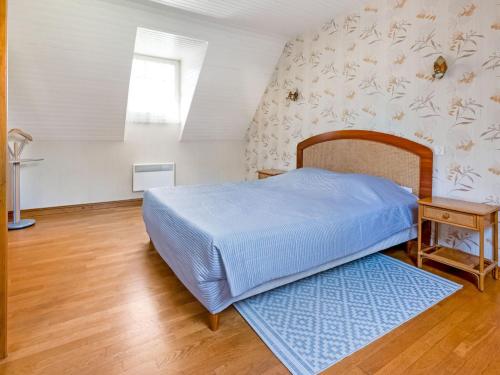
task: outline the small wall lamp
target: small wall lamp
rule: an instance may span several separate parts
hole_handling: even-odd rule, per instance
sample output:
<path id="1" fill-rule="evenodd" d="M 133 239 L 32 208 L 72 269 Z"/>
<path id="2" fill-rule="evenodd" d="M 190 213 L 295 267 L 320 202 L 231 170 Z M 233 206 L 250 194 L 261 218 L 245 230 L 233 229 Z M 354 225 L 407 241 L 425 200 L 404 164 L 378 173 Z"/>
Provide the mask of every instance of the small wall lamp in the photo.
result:
<path id="1" fill-rule="evenodd" d="M 435 60 L 434 65 L 434 73 L 432 74 L 433 78 L 438 79 L 442 79 L 444 76 L 447 70 L 447 65 L 446 61 L 443 56 L 440 56 Z"/>
<path id="2" fill-rule="evenodd" d="M 286 98 L 287 100 L 296 101 L 298 100 L 298 96 L 299 96 L 298 90 L 294 90 L 296 91 L 290 91 L 288 94 L 287 98 Z"/>

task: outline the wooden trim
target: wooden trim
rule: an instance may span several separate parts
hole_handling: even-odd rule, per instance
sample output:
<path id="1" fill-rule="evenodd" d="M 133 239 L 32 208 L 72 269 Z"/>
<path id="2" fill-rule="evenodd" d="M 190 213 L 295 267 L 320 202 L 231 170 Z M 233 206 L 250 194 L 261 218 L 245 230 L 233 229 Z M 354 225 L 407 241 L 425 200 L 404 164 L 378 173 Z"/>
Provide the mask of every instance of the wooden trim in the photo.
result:
<path id="1" fill-rule="evenodd" d="M 258 177 L 258 179 L 264 179 L 264 178 L 276 176 L 287 172 L 285 170 L 275 169 L 263 169 L 257 171 Z"/>
<path id="2" fill-rule="evenodd" d="M 259 174 L 270 176 L 274 176 L 282 174 L 287 172 L 285 170 L 277 169 L 262 169 L 257 171 L 258 175 Z"/>
<path id="3" fill-rule="evenodd" d="M 334 140 L 345 139 L 356 139 L 367 140 L 387 144 L 410 152 L 420 157 L 419 198 L 432 197 L 433 153 L 431 149 L 425 146 L 407 139 L 384 133 L 362 130 L 344 130 L 340 131 L 334 131 L 320 134 L 309 138 L 301 142 L 297 146 L 297 168 L 303 168 L 303 150 L 316 144 Z"/>
<path id="4" fill-rule="evenodd" d="M 7 269 L 7 193 L 6 187 L 7 181 L 7 152 L 6 148 L 7 136 L 7 56 L 7 0 L 0 0 L 0 159 L 0 259 L 0 358 L 5 358 L 7 355 L 7 282 L 8 278 Z"/>
<path id="5" fill-rule="evenodd" d="M 499 215 L 498 211 L 493 214 L 492 230 L 493 232 L 492 250 L 493 252 L 493 259 L 495 266 L 495 268 L 493 272 L 493 278 L 496 280 L 500 279 L 499 278 L 499 265 L 498 267 L 499 256 L 498 251 L 499 253 Z"/>
<path id="6" fill-rule="evenodd" d="M 136 198 L 134 199 L 122 200 L 105 202 L 101 202 L 81 204 L 51 207 L 30 209 L 22 210 L 22 216 L 43 216 L 56 214 L 60 214 L 93 210 L 107 209 L 125 207 L 131 207 L 140 206 L 142 203 L 142 198 Z M 10 210 L 9 217 L 11 217 L 12 213 Z"/>
<path id="7" fill-rule="evenodd" d="M 423 238 L 422 233 L 423 235 L 422 221 L 423 209 L 421 205 L 419 205 L 418 208 L 418 224 L 417 255 L 417 264 L 418 268 L 422 268 L 422 258 L 423 242 Z"/>

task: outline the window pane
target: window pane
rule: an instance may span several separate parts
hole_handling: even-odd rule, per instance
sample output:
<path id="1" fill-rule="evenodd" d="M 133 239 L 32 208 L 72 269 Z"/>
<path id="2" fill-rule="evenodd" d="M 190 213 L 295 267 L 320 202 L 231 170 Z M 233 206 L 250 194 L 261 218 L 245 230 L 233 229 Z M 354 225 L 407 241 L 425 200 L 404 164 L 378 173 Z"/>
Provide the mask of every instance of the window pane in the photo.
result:
<path id="1" fill-rule="evenodd" d="M 161 59 L 136 56 L 133 61 L 129 91 L 127 114 L 127 120 L 133 122 L 138 122 L 147 123 L 151 122 L 174 123 L 179 123 L 178 66 L 177 62 Z"/>

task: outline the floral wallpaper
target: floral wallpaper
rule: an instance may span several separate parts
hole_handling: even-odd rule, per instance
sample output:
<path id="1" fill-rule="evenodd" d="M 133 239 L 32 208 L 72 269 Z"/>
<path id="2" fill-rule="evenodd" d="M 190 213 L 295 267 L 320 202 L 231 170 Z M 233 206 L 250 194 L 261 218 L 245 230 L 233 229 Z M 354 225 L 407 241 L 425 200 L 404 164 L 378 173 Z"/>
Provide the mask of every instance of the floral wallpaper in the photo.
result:
<path id="1" fill-rule="evenodd" d="M 287 43 L 248 130 L 245 155 L 248 179 L 256 178 L 256 169 L 265 168 L 291 169 L 295 167 L 296 145 L 299 141 L 322 132 L 345 129 L 368 129 L 399 135 L 435 149 L 434 194 L 468 200 L 500 205 L 500 0 L 373 0 L 347 14 L 330 19 L 314 32 L 301 35 Z M 440 240 L 473 252 L 477 251 L 477 239 L 474 233 L 445 227 Z M 448 61 L 448 72 L 442 80 L 434 80 L 432 76 L 434 60 L 441 55 Z M 294 102 L 286 99 L 288 92 L 297 89 L 300 97 Z"/>

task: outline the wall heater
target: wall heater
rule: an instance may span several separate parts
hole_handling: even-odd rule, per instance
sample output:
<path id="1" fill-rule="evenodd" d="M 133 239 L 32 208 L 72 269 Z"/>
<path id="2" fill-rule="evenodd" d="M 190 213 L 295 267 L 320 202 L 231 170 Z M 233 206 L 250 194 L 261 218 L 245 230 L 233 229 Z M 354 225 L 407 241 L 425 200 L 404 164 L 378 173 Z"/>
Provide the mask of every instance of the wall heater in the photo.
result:
<path id="1" fill-rule="evenodd" d="M 151 188 L 158 187 L 167 187 L 175 186 L 175 163 L 171 162 L 165 163 L 135 164 L 133 164 L 133 192 L 137 192 L 144 191 Z"/>

